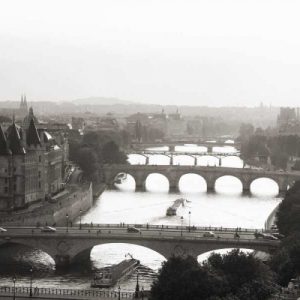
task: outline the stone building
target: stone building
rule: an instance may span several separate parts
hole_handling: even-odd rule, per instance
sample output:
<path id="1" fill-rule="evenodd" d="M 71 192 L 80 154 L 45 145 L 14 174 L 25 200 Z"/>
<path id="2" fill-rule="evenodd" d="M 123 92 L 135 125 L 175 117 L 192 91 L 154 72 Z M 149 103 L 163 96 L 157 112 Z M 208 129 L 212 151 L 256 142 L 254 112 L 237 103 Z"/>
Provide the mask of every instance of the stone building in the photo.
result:
<path id="1" fill-rule="evenodd" d="M 10 211 L 25 208 L 34 203 L 44 200 L 46 197 L 58 192 L 62 187 L 65 158 L 64 147 L 58 144 L 52 136 L 46 130 L 42 129 L 37 130 L 34 119 L 33 113 L 29 121 L 29 126 L 26 121 L 24 126 L 20 127 L 13 122 L 5 131 L 0 125 L 0 211 Z"/>

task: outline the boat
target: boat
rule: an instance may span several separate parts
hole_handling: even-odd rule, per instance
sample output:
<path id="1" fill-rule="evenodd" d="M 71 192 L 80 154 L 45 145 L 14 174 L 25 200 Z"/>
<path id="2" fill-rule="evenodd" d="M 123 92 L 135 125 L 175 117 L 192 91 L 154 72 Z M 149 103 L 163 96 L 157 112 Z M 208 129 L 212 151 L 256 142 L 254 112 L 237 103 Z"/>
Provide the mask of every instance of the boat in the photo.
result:
<path id="1" fill-rule="evenodd" d="M 177 214 L 177 210 L 181 207 L 180 206 L 184 207 L 185 206 L 185 202 L 187 202 L 187 200 L 183 198 L 178 198 L 180 199 L 176 199 L 172 205 L 173 206 L 168 207 L 166 214 L 168 216 L 173 216 Z"/>
<path id="2" fill-rule="evenodd" d="M 104 268 L 98 273 L 95 276 L 91 283 L 91 287 L 94 288 L 108 288 L 113 286 L 121 279 L 133 273 L 140 264 L 140 260 L 134 259 L 131 255 L 131 259 L 126 259 L 117 264 L 110 267 Z"/>
<path id="3" fill-rule="evenodd" d="M 115 179 L 115 183 L 117 184 L 121 184 L 125 179 L 126 181 L 127 175 L 126 173 L 120 173 L 120 175 L 119 173 Z"/>

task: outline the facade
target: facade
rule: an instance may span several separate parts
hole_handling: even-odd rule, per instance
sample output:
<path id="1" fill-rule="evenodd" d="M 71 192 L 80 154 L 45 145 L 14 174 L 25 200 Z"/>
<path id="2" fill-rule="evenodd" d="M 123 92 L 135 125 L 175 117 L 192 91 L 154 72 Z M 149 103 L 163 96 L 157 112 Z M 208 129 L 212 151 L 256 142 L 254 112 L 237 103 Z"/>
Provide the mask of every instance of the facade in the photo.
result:
<path id="1" fill-rule="evenodd" d="M 9 211 L 26 208 L 33 203 L 44 200 L 48 196 L 57 192 L 61 189 L 63 180 L 65 157 L 64 152 L 64 148 L 58 145 L 54 138 L 45 130 L 37 130 L 35 123 L 34 118 L 30 118 L 29 126 L 17 126 L 14 121 L 5 131 L 0 125 L 0 211 Z"/>

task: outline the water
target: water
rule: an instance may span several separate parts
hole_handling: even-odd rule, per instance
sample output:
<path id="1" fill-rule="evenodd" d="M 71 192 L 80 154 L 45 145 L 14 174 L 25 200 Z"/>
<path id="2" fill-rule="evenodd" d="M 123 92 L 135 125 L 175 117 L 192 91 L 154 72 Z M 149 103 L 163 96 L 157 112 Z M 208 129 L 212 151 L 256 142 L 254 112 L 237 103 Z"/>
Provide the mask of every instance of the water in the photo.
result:
<path id="1" fill-rule="evenodd" d="M 258 179 L 251 185 L 251 195 L 243 195 L 241 182 L 236 178 L 229 176 L 221 177 L 216 181 L 216 193 L 206 193 L 206 184 L 203 178 L 195 174 L 188 174 L 182 177 L 179 183 L 180 193 L 169 193 L 168 180 L 160 174 L 153 174 L 148 177 L 146 184 L 146 192 L 135 192 L 135 181 L 130 175 L 114 190 L 105 191 L 96 202 L 93 208 L 82 217 L 82 223 L 139 223 L 181 225 L 181 216 L 183 216 L 183 225 L 190 225 L 256 228 L 263 228 L 265 220 L 281 199 L 277 197 L 278 191 L 277 184 L 268 179 Z M 131 253 L 135 258 L 140 260 L 142 265 L 139 271 L 140 286 L 149 289 L 156 272 L 160 267 L 165 258 L 152 250 L 139 246 L 127 244 L 107 244 L 94 247 L 91 253 L 91 270 L 86 266 L 80 266 L 80 269 L 63 274 L 58 274 L 55 270 L 54 262 L 49 256 L 38 250 L 27 249 L 16 245 L 0 249 L 1 285 L 12 285 L 12 274 L 17 273 L 17 285 L 29 285 L 29 270 L 32 264 L 34 268 L 34 286 L 69 288 L 89 288 L 93 272 L 100 268 L 122 261 L 126 253 Z M 179 197 L 187 198 L 190 202 L 181 212 L 178 216 L 166 217 L 166 209 Z M 238 157 L 234 156 L 222 157 L 222 166 L 243 168 L 243 161 Z M 132 291 L 135 287 L 137 273 L 119 283 L 122 291 Z M 197 165 L 219 165 L 219 159 L 211 156 L 197 156 Z M 206 152 L 207 148 L 194 145 L 178 146 L 174 150 L 192 153 L 199 152 Z M 194 157 L 185 155 L 174 156 L 174 164 L 187 165 L 194 165 Z M 170 157 L 160 155 L 152 155 L 149 160 L 149 164 L 170 164 Z M 138 155 L 129 155 L 129 162 L 133 164 L 145 164 L 145 157 Z M 213 148 L 214 152 L 235 153 L 235 148 L 230 146 Z M 156 150 L 169 150 L 164 148 Z"/>

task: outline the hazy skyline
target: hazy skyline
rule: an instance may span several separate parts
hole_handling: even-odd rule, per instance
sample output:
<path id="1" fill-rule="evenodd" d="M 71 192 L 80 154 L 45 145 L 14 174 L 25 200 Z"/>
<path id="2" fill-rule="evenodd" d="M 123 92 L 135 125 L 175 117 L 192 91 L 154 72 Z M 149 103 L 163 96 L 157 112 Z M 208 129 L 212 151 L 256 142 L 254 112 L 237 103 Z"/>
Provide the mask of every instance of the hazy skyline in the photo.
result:
<path id="1" fill-rule="evenodd" d="M 261 101 L 266 104 L 298 106 L 300 95 L 300 55 L 299 19 L 300 1 L 253 0 L 249 1 L 237 0 L 178 1 L 154 0 L 110 0 L 104 1 L 80 0 L 11 0 L 0 2 L 0 100 L 18 100 L 21 93 L 25 92 L 30 100 L 69 100 L 93 96 L 106 97 L 113 97 L 136 102 L 157 104 L 230 106 L 235 105 L 257 106 Z"/>

